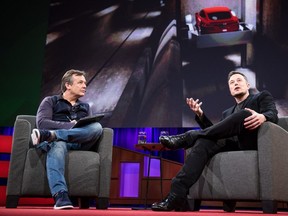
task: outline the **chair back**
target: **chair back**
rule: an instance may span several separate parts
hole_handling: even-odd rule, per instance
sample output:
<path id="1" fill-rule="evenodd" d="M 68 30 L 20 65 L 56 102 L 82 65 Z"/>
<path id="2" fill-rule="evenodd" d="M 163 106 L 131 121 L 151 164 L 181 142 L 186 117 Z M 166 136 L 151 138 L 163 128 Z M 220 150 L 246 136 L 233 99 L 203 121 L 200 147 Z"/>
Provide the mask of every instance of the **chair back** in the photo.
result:
<path id="1" fill-rule="evenodd" d="M 34 115 L 19 115 L 16 117 L 16 121 L 18 119 L 22 119 L 26 120 L 30 123 L 31 127 L 31 130 L 35 128 L 36 128 L 36 116 Z"/>
<path id="2" fill-rule="evenodd" d="M 282 116 L 284 117 L 279 117 L 278 125 L 280 126 L 287 131 L 288 131 L 288 116 Z"/>

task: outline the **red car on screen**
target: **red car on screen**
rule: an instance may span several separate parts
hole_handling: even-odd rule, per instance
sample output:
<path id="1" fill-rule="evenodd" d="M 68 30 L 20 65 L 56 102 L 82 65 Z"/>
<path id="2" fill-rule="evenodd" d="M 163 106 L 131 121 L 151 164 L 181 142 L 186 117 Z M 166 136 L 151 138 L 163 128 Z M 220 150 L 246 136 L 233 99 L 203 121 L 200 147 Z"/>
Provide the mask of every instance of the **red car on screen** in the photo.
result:
<path id="1" fill-rule="evenodd" d="M 203 34 L 218 33 L 236 31 L 240 30 L 239 29 L 239 20 L 233 11 L 232 11 L 227 7 L 211 7 L 209 8 L 203 8 L 199 13 L 195 13 L 196 22 L 196 26 L 199 32 L 199 33 Z"/>

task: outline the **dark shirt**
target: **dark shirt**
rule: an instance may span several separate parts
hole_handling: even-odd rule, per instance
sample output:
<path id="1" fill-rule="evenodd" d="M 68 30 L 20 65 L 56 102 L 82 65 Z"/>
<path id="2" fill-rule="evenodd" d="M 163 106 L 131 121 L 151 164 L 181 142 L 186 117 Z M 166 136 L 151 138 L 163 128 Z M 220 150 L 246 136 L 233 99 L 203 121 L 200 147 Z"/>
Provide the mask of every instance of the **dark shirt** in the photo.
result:
<path id="1" fill-rule="evenodd" d="M 237 113 L 238 112 L 242 109 L 244 102 L 243 100 L 242 102 L 236 105 L 233 111 L 233 113 Z"/>
<path id="2" fill-rule="evenodd" d="M 79 120 L 79 119 L 87 116 L 91 116 L 90 108 L 88 103 L 82 102 L 81 100 L 77 100 L 76 104 L 72 106 L 72 104 L 63 98 L 62 95 L 55 95 L 53 96 L 49 96 L 44 98 L 39 107 L 37 112 L 36 119 L 37 128 L 42 129 L 68 129 L 74 126 L 74 123 L 69 122 L 72 120 Z"/>

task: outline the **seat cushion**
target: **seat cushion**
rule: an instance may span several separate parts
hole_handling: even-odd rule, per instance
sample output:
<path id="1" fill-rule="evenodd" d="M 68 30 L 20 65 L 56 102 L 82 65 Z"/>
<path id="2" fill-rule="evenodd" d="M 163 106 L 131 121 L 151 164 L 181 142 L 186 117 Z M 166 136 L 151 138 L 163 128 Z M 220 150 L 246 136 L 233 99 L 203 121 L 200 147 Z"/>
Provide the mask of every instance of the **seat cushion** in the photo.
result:
<path id="1" fill-rule="evenodd" d="M 215 155 L 209 162 L 203 171 L 198 181 L 190 188 L 189 195 L 192 199 L 215 200 L 235 199 L 238 200 L 247 199 L 247 200 L 251 199 L 255 200 L 259 199 L 259 179 L 258 162 L 257 151 L 235 151 L 231 152 L 222 152 Z"/>
<path id="2" fill-rule="evenodd" d="M 99 194 L 99 189 L 100 167 L 100 156 L 98 153 L 90 151 L 70 151 L 68 154 L 66 166 L 66 170 L 70 171 L 65 173 L 66 175 L 67 183 L 69 190 L 69 194 L 72 196 L 88 196 L 95 197 L 95 194 Z"/>
<path id="3" fill-rule="evenodd" d="M 72 196 L 94 196 L 99 193 L 99 184 L 100 162 L 100 157 L 98 153 L 90 151 L 69 151 L 66 157 L 65 178 L 67 182 L 69 193 Z M 36 150 L 35 148 L 30 148 L 27 153 L 27 157 L 25 163 L 25 170 L 23 176 L 23 182 L 21 191 L 22 195 L 33 196 L 51 196 L 50 190 L 49 190 L 47 177 L 46 172 L 45 166 L 46 160 L 46 153 L 44 153 L 40 150 Z"/>

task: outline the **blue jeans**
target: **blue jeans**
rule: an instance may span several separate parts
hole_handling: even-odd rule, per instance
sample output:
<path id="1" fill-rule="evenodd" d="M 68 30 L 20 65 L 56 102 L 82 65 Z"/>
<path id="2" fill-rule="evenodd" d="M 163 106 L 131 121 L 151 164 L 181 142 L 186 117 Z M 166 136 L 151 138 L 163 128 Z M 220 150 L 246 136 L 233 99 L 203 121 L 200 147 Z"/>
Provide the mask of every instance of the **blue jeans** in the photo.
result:
<path id="1" fill-rule="evenodd" d="M 103 130 L 101 124 L 96 122 L 80 128 L 64 129 L 55 130 L 57 140 L 49 143 L 45 142 L 39 144 L 38 147 L 47 152 L 46 168 L 48 181 L 51 194 L 53 196 L 58 192 L 62 190 L 68 191 L 66 181 L 64 176 L 65 170 L 65 159 L 66 153 L 70 150 L 92 150 L 96 144 L 101 135 Z"/>

